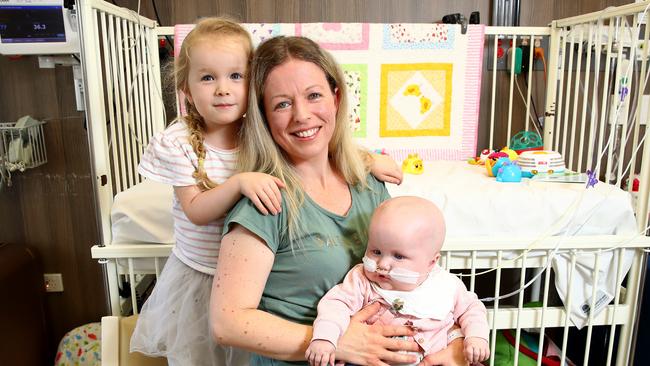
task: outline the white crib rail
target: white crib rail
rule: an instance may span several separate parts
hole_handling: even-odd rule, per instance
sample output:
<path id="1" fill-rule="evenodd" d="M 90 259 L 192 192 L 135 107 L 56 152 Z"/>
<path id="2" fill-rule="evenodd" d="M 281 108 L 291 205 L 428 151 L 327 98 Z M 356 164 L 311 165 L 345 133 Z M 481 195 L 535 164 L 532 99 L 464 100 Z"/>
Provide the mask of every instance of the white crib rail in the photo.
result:
<path id="1" fill-rule="evenodd" d="M 647 148 L 649 142 L 645 138 L 647 122 L 650 118 L 649 109 L 641 116 L 645 92 L 648 80 L 648 47 L 644 47 L 650 39 L 650 33 L 648 27 L 641 33 L 640 16 L 647 16 L 648 2 L 622 6 L 580 16 L 554 21 L 551 26 L 552 41 L 549 69 L 556 71 L 557 77 L 550 80 L 547 92 L 546 121 L 544 128 L 545 147 L 563 153 L 568 169 L 579 171 L 595 170 L 599 176 L 609 183 L 632 190 L 632 184 L 626 184 L 627 178 L 639 173 L 641 182 L 635 209 L 640 230 L 647 225 L 648 203 L 648 182 L 650 170 Z"/>
<path id="2" fill-rule="evenodd" d="M 99 247 L 111 243 L 110 212 L 114 195 L 140 182 L 141 178 L 137 172 L 137 166 L 151 136 L 165 127 L 164 110 L 162 100 L 156 23 L 131 11 L 100 0 L 80 0 L 78 8 L 80 13 L 79 19 L 81 32 L 82 66 L 84 74 L 86 104 L 92 167 L 96 199 L 96 207 L 100 237 Z M 107 261 L 107 288 L 113 315 L 119 315 L 121 310 L 119 292 L 118 269 L 114 261 Z"/>
<path id="3" fill-rule="evenodd" d="M 538 88 L 536 78 L 532 78 L 536 73 L 533 69 L 535 41 L 550 37 L 551 31 L 549 27 L 486 27 L 486 34 L 485 44 L 492 54 L 487 58 L 492 63 L 488 65 L 487 74 L 484 78 L 491 86 L 489 98 L 489 122 L 488 146 L 490 150 L 508 145 L 512 136 L 518 129 L 531 130 L 535 128 L 531 123 L 532 116 L 531 105 L 532 90 Z M 518 93 L 522 92 L 513 67 L 509 71 L 499 70 L 497 66 L 499 42 L 510 42 L 514 45 L 520 45 L 524 42 L 530 45 L 528 70 L 531 70 L 525 75 L 527 86 L 526 96 L 524 99 L 522 94 L 515 94 L 515 84 Z M 525 109 L 523 125 L 513 113 L 514 106 L 522 101 Z M 497 114 L 496 105 L 498 101 L 503 100 L 507 94 L 507 110 Z M 510 57 L 511 63 L 515 63 L 515 51 L 509 56 L 505 55 L 500 58 Z M 505 136 L 495 136 L 496 129 L 505 131 Z M 506 123 L 498 120 L 496 116 L 503 116 L 507 116 Z M 497 81 L 507 81 L 507 86 L 503 85 Z M 488 111 L 484 110 L 482 114 L 486 115 Z M 539 90 L 545 93 L 545 88 Z M 507 75 L 507 80 L 503 77 Z M 523 100 L 519 100 L 520 95 Z"/>
<path id="4" fill-rule="evenodd" d="M 110 244 L 112 245 L 100 246 L 96 245 L 91 248 L 92 257 L 97 258 L 99 262 L 106 265 L 106 278 L 110 292 L 110 302 L 112 315 L 118 316 L 132 313 L 138 315 L 138 300 L 140 296 L 137 287 L 138 283 L 134 276 L 138 274 L 149 274 L 154 275 L 157 281 L 163 266 L 163 261 L 171 255 L 172 245 L 162 244 Z M 128 289 L 121 289 L 128 292 L 128 296 L 120 296 L 119 292 L 123 283 L 127 284 Z M 140 262 L 137 270 L 134 264 L 136 260 Z"/>
<path id="5" fill-rule="evenodd" d="M 82 64 L 84 72 L 86 103 L 90 144 L 93 148 L 91 160 L 95 183 L 101 240 L 100 244 L 111 243 L 110 222 L 101 219 L 109 216 L 114 195 L 138 183 L 142 179 L 137 172 L 137 166 L 151 136 L 164 128 L 165 124 L 161 90 L 157 35 L 154 31 L 156 23 L 129 10 L 99 0 L 80 0 L 79 5 L 82 42 Z"/>
<path id="6" fill-rule="evenodd" d="M 562 365 L 566 360 L 566 351 L 572 342 L 568 334 L 569 328 L 573 326 L 567 311 L 574 301 L 571 286 L 577 258 L 584 256 L 594 257 L 595 265 L 590 272 L 596 284 L 601 266 L 600 258 L 606 251 L 614 251 L 618 259 L 613 263 L 617 279 L 623 280 L 623 250 L 635 250 L 633 266 L 638 268 L 643 260 L 643 249 L 649 245 L 649 239 L 642 235 L 626 238 L 605 235 L 601 236 L 589 236 L 589 242 L 582 237 L 514 238 L 505 241 L 501 238 L 451 238 L 445 242 L 445 248 L 454 248 L 443 254 L 441 265 L 452 271 L 461 270 L 469 276 L 469 289 L 485 297 L 485 291 L 475 287 L 479 276 L 488 276 L 491 271 L 495 282 L 494 292 L 486 302 L 491 333 L 491 354 L 495 352 L 497 329 L 511 329 L 516 332 L 515 349 L 519 349 L 521 332 L 525 328 L 539 330 L 538 341 L 540 350 L 547 330 L 553 328 L 562 328 Z M 641 272 L 628 272 L 627 285 L 616 290 L 613 302 L 607 305 L 596 316 L 590 311 L 586 327 L 587 331 L 585 347 L 581 364 L 588 366 L 592 342 L 602 340 L 593 338 L 592 331 L 596 326 L 608 328 L 606 365 L 610 365 L 615 358 L 617 365 L 629 365 L 630 341 L 634 328 L 629 326 L 636 309 Z M 571 257 L 566 302 L 550 305 L 551 281 L 550 261 L 555 256 L 562 253 Z M 519 277 L 518 289 L 528 288 L 524 290 L 508 292 L 502 288 L 502 274 L 508 270 Z M 537 281 L 542 281 L 544 285 L 541 295 L 541 305 L 529 308 L 524 307 L 524 301 L 538 300 L 529 285 Z M 597 301 L 597 294 L 595 286 L 588 304 L 590 309 L 594 309 Z M 502 306 L 501 302 L 510 297 L 516 300 L 516 305 Z M 618 354 L 614 356 L 614 345 L 618 341 Z M 541 352 L 536 362 L 541 366 Z M 602 364 L 602 360 L 593 360 L 597 364 Z M 490 365 L 495 364 L 492 358 Z M 535 276 L 527 275 L 532 272 Z"/>
<path id="7" fill-rule="evenodd" d="M 648 43 L 650 34 L 647 26 L 642 33 L 640 17 L 647 18 L 649 3 L 645 2 L 618 7 L 580 16 L 554 21 L 551 26 L 553 43 L 551 58 L 558 74 L 557 83 L 549 84 L 548 96 L 558 96 L 547 101 L 548 118 L 544 129 L 545 147 L 563 153 L 568 168 L 579 171 L 594 170 L 604 181 L 632 191 L 632 180 L 638 172 L 640 184 L 635 209 L 639 231 L 644 231 L 648 221 L 648 208 L 650 169 L 650 159 L 646 134 L 650 112 L 641 113 L 648 82 Z M 628 319 L 622 325 L 618 358 L 619 362 L 628 355 L 633 341 L 633 329 L 637 315 L 637 306 L 632 306 L 627 314 Z M 628 275 L 628 281 L 636 282 L 637 292 L 642 289 L 645 275 L 645 253 L 639 253 L 640 257 L 633 265 Z M 608 364 L 612 358 L 608 355 Z"/>
<path id="8" fill-rule="evenodd" d="M 581 256 L 595 256 L 596 265 L 591 272 L 596 282 L 600 268 L 599 257 L 607 251 L 616 251 L 618 259 L 614 264 L 616 277 L 622 280 L 624 276 L 622 254 L 625 249 L 635 251 L 633 267 L 638 267 L 643 259 L 642 250 L 650 245 L 648 238 L 640 235 L 627 238 L 619 236 L 603 235 L 583 237 L 522 237 L 509 239 L 480 237 L 472 238 L 451 238 L 445 242 L 445 248 L 454 248 L 443 252 L 441 265 L 453 272 L 469 273 L 468 288 L 478 293 L 480 297 L 492 297 L 485 302 L 488 312 L 488 319 L 491 331 L 491 351 L 494 355 L 496 331 L 502 329 L 515 330 L 517 350 L 522 330 L 532 328 L 539 331 L 538 342 L 542 342 L 549 329 L 557 328 L 562 330 L 562 348 L 564 352 L 575 342 L 568 335 L 569 328 L 573 326 L 567 311 L 573 300 L 573 293 L 569 288 L 565 306 L 555 298 L 551 279 L 550 260 L 555 256 L 562 253 L 571 256 L 570 274 L 575 271 L 577 258 Z M 592 341 L 603 341 L 607 348 L 607 366 L 615 359 L 617 365 L 628 365 L 630 340 L 634 328 L 629 326 L 630 318 L 635 313 L 640 275 L 637 271 L 627 275 L 627 285 L 616 290 L 614 300 L 595 316 L 591 312 L 587 322 L 586 347 L 583 354 L 582 365 L 588 365 Z M 92 253 L 94 258 L 104 258 L 109 267 L 109 274 L 116 282 L 124 275 L 131 297 L 114 305 L 113 309 L 131 310 L 137 315 L 140 295 L 136 289 L 135 275 L 148 272 L 135 269 L 134 261 L 145 259 L 156 269 L 152 272 L 157 278 L 161 270 L 160 261 L 170 254 L 170 246 L 144 244 L 140 245 L 108 245 L 104 247 L 93 246 Z M 531 274 L 535 274 L 544 285 L 538 299 L 529 286 L 520 292 L 513 291 L 535 281 Z M 610 332 L 606 340 L 594 339 L 592 331 L 595 327 L 605 327 Z M 519 280 L 514 289 L 504 286 L 508 275 L 518 276 Z M 493 293 L 477 287 L 477 282 L 484 285 L 493 279 L 495 284 Z M 541 300 L 541 305 L 536 307 L 524 307 L 524 301 Z M 589 301 L 591 310 L 595 307 L 598 293 L 594 290 Z M 614 347 L 618 340 L 618 355 L 614 355 Z M 599 365 L 603 360 L 593 361 Z"/>

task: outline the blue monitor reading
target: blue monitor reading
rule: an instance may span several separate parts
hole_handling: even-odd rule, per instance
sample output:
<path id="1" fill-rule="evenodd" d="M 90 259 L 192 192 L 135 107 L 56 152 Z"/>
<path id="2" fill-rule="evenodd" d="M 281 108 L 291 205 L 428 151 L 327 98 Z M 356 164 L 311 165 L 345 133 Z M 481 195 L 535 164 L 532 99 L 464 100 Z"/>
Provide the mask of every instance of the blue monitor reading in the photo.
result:
<path id="1" fill-rule="evenodd" d="M 53 42 L 66 42 L 63 14 L 63 10 L 61 6 L 4 6 L 0 5 L 0 41 L 3 43 L 30 43 Z"/>

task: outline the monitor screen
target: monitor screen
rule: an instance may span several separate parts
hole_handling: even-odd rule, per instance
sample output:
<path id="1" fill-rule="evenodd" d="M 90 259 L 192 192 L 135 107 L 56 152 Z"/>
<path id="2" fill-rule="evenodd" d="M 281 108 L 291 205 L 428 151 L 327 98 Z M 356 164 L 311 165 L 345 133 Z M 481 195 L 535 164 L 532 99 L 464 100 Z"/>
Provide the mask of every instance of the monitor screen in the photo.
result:
<path id="1" fill-rule="evenodd" d="M 36 6 L 0 5 L 0 39 L 2 43 L 30 43 L 53 42 L 66 42 L 63 14 L 63 10 L 61 6 Z"/>

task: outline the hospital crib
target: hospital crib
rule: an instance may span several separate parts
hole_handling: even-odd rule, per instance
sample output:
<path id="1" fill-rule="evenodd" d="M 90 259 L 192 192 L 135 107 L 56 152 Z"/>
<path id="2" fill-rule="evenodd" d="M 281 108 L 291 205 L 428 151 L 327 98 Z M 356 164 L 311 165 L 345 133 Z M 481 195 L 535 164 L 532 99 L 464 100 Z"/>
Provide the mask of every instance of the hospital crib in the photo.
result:
<path id="1" fill-rule="evenodd" d="M 573 190 L 577 206 L 571 205 L 555 219 L 564 225 L 561 230 L 525 235 L 474 235 L 449 237 L 444 246 L 442 265 L 467 279 L 468 287 L 485 299 L 491 328 L 491 348 L 494 355 L 497 330 L 513 329 L 515 349 L 519 349 L 524 331 L 534 330 L 536 342 L 541 349 L 545 334 L 554 334 L 561 350 L 560 362 L 564 365 L 575 338 L 568 336 L 574 327 L 571 308 L 582 308 L 584 325 L 579 359 L 572 358 L 578 364 L 628 364 L 632 358 L 632 348 L 640 291 L 643 286 L 647 226 L 650 170 L 650 152 L 645 136 L 649 110 L 642 108 L 648 77 L 648 28 L 640 26 L 647 15 L 648 3 L 637 3 L 552 22 L 549 27 L 485 27 L 484 46 L 488 54 L 483 60 L 481 125 L 487 135 L 487 148 L 498 148 L 507 144 L 518 129 L 533 130 L 540 127 L 533 99 L 543 100 L 543 126 L 540 131 L 545 149 L 562 152 L 567 168 L 577 171 L 592 170 L 601 181 L 607 199 L 614 197 L 630 208 L 633 230 L 614 227 L 609 233 L 580 235 L 580 223 L 571 220 L 581 214 L 607 220 L 607 210 L 580 212 L 581 196 L 591 194 L 589 189 Z M 174 34 L 174 27 L 164 27 L 127 9 L 99 0 L 82 0 L 79 4 L 82 33 L 82 54 L 93 168 L 101 241 L 92 247 L 92 255 L 105 269 L 112 315 L 137 314 L 143 298 L 154 283 L 171 251 L 173 240 L 153 239 L 129 243 L 115 242 L 111 225 L 111 213 L 115 197 L 138 186 L 142 180 L 136 170 L 140 158 L 152 135 L 166 127 L 157 39 Z M 522 76 L 515 75 L 515 70 L 499 71 L 497 51 L 501 43 L 510 41 L 514 44 L 544 42 L 549 47 L 544 59 L 543 83 L 541 70 Z M 586 301 L 579 303 L 571 294 L 588 285 L 579 281 L 580 276 L 592 279 L 592 283 L 611 282 L 614 289 L 604 301 L 600 286 L 593 286 Z M 529 47 L 529 70 L 533 70 L 537 49 Z M 564 298 L 559 302 L 556 285 L 564 282 Z M 636 193 L 630 177 L 636 177 L 641 183 Z M 521 79 L 528 87 L 524 96 L 519 84 Z M 533 207 L 516 215 L 533 215 Z M 516 63 L 516 51 L 505 55 Z M 634 204 L 629 203 L 630 195 L 624 191 L 635 194 Z M 491 282 L 495 285 L 487 291 L 484 282 Z"/>

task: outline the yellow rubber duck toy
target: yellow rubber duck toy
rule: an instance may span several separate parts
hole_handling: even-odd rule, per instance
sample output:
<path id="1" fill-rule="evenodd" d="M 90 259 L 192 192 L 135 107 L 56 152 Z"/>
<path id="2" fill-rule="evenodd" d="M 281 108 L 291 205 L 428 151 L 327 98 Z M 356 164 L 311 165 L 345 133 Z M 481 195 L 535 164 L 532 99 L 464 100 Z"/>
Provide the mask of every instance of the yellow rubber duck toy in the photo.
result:
<path id="1" fill-rule="evenodd" d="M 424 166 L 422 160 L 417 153 L 409 154 L 407 158 L 403 161 L 402 166 L 402 172 L 417 175 L 422 174 Z"/>

